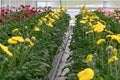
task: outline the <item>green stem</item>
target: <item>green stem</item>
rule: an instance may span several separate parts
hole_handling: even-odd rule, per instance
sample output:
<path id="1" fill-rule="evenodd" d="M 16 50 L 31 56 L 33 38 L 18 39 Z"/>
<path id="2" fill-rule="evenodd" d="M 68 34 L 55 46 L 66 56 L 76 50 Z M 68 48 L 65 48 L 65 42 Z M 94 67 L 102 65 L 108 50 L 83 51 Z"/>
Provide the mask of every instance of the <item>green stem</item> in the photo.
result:
<path id="1" fill-rule="evenodd" d="M 107 77 L 109 77 L 110 70 L 110 66 L 109 65 L 111 64 L 108 64 L 107 73 Z"/>
<path id="2" fill-rule="evenodd" d="M 10 63 L 10 65 L 11 67 L 15 60 L 15 65 L 16 63 L 15 59 L 16 61 L 16 55 L 15 53 Z"/>
<path id="3" fill-rule="evenodd" d="M 0 71 L 0 77 L 1 75 L 3 70 L 4 62 L 3 60 Z"/>
<path id="4" fill-rule="evenodd" d="M 108 64 L 107 76 L 108 78 L 110 74 L 110 68 L 111 64 Z M 110 57 L 110 53 L 108 51 L 107 56 L 108 60 Z"/>
<path id="5" fill-rule="evenodd" d="M 103 52 L 101 52 L 102 56 L 101 54 L 102 60 L 102 69 L 104 69 L 104 60 L 103 56 L 104 56 Z M 103 51 L 104 50 L 102 46 L 104 45 L 101 46 L 101 51 Z"/>
<path id="6" fill-rule="evenodd" d="M 23 61 L 24 62 L 29 50 L 27 49 L 29 48 L 26 48 L 21 58 L 20 62 L 20 66 L 21 66 L 23 65 Z"/>
<path id="7" fill-rule="evenodd" d="M 113 75 L 112 70 L 112 63 L 110 66 L 110 75 Z"/>
<path id="8" fill-rule="evenodd" d="M 118 73 L 117 64 L 117 60 L 115 63 L 115 68 L 116 72 L 115 70 L 116 74 L 115 80 L 118 80 Z"/>

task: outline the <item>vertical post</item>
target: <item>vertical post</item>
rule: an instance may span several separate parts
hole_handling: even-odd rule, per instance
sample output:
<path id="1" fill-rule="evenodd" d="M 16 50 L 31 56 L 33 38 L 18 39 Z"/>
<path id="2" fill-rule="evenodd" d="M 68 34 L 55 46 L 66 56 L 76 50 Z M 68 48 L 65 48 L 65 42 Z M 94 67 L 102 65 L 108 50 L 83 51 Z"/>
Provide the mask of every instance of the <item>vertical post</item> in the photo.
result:
<path id="1" fill-rule="evenodd" d="M 16 5 L 16 0 L 14 0 L 14 8 Z"/>
<path id="2" fill-rule="evenodd" d="M 24 0 L 22 4 L 25 5 L 25 0 Z M 20 3 L 20 5 L 21 5 L 21 4 Z"/>
<path id="3" fill-rule="evenodd" d="M 44 6 L 48 6 L 48 2 L 46 0 L 46 5 Z"/>
<path id="4" fill-rule="evenodd" d="M 2 9 L 3 0 L 1 0 L 1 7 Z"/>
<path id="5" fill-rule="evenodd" d="M 1 10 L 1 6 L 2 0 L 0 0 L 0 8 Z"/>
<path id="6" fill-rule="evenodd" d="M 8 5 L 10 11 L 10 0 L 9 1 L 9 4 Z"/>
<path id="7" fill-rule="evenodd" d="M 103 8 L 107 8 L 107 1 L 105 0 L 103 0 Z"/>
<path id="8" fill-rule="evenodd" d="M 28 1 L 26 0 L 26 4 L 25 5 L 29 4 L 28 3 Z"/>
<path id="9" fill-rule="evenodd" d="M 25 4 L 23 5 L 26 5 L 26 0 L 25 0 Z"/>
<path id="10" fill-rule="evenodd" d="M 83 0 L 84 4 L 84 6 L 86 6 L 86 2 L 87 1 Z"/>
<path id="11" fill-rule="evenodd" d="M 36 1 L 36 10 L 38 7 L 38 1 Z"/>
<path id="12" fill-rule="evenodd" d="M 67 4 L 66 0 L 65 1 L 65 6 L 67 6 L 67 5 L 66 2 Z"/>
<path id="13" fill-rule="evenodd" d="M 62 7 L 62 1 L 60 0 L 60 7 Z"/>
<path id="14" fill-rule="evenodd" d="M 4 2 L 4 6 L 3 6 L 5 9 L 6 5 L 6 0 L 2 1 Z"/>

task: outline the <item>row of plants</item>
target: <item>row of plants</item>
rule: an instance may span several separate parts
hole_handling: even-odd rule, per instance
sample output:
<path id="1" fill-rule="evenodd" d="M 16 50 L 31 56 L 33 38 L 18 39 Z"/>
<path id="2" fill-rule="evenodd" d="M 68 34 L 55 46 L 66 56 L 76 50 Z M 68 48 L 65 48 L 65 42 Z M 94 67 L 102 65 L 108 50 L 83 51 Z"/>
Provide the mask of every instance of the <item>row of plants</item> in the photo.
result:
<path id="1" fill-rule="evenodd" d="M 87 8 L 84 5 L 81 9 L 80 13 L 77 15 L 76 16 L 76 24 L 73 30 L 72 40 L 69 47 L 70 47 L 72 53 L 70 55 L 67 60 L 67 62 L 70 64 L 64 68 L 69 68 L 69 72 L 66 74 L 67 80 L 120 80 L 120 75 L 119 77 L 120 69 L 120 64 L 119 66 L 120 60 L 119 61 L 120 53 L 120 36 L 119 32 L 120 28 L 120 24 L 119 23 L 114 16 L 106 16 L 104 15 L 104 11 L 94 10 L 96 11 L 91 11 Z M 114 13 L 120 14 L 119 11 L 120 10 L 115 10 Z"/>
<path id="2" fill-rule="evenodd" d="M 95 14 L 98 15 L 100 19 L 104 20 L 105 21 L 107 26 L 108 26 L 110 30 L 115 33 L 117 31 L 118 33 L 120 29 L 119 28 L 115 28 L 118 27 L 119 27 L 120 21 L 120 11 L 117 7 L 113 12 L 113 10 L 100 8 L 98 8 L 93 12 L 97 13 Z M 116 26 L 116 27 L 109 27 L 110 26 Z"/>
<path id="3" fill-rule="evenodd" d="M 70 16 L 67 14 L 66 13 L 67 9 L 62 7 L 58 9 L 55 11 L 48 9 L 46 11 L 42 12 L 37 12 L 35 15 L 30 13 L 31 12 L 30 6 L 23 7 L 22 5 L 22 13 L 21 11 L 9 13 L 8 15 L 12 15 L 18 20 L 13 20 L 13 18 L 8 18 L 10 19 L 5 22 L 2 22 L 0 25 L 0 32 L 1 30 L 0 37 L 0 79 L 3 80 L 48 80 L 48 74 L 52 68 L 52 62 L 54 57 L 57 53 L 57 49 L 60 45 L 62 41 L 64 34 L 67 30 L 69 23 Z M 30 14 L 30 17 L 26 18 L 24 14 L 28 12 L 29 15 Z M 22 20 L 17 16 L 22 16 L 20 15 L 24 16 L 24 20 Z M 29 7 L 29 9 L 27 8 L 25 7 Z"/>
<path id="4" fill-rule="evenodd" d="M 27 19 L 25 18 L 29 18 L 33 16 L 38 14 L 39 13 L 45 12 L 52 9 L 51 8 L 50 6 L 46 7 L 40 8 L 31 7 L 30 5 L 24 5 L 26 6 L 22 5 L 21 6 L 17 8 L 15 7 L 9 7 L 9 6 L 5 8 L 1 8 L 0 11 L 0 15 L 1 13 L 0 18 L 0 23 L 2 23 L 6 24 L 12 21 L 15 22 L 21 21 Z"/>

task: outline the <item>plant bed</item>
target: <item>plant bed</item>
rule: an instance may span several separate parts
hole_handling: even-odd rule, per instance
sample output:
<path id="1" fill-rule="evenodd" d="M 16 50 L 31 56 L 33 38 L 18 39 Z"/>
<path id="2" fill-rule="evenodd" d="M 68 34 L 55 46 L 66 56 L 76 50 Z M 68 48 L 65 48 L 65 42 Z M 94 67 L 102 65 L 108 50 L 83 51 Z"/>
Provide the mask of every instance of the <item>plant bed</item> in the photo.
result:
<path id="1" fill-rule="evenodd" d="M 56 54 L 57 49 L 60 45 L 62 41 L 62 37 L 64 36 L 65 31 L 66 31 L 69 24 L 70 15 L 66 14 L 66 9 L 64 8 L 60 8 L 55 11 L 48 10 L 42 13 L 39 13 L 23 20 L 14 21 L 11 19 L 10 19 L 6 22 L 4 22 L 8 24 L 6 26 L 3 21 L 0 26 L 1 33 L 0 38 L 0 54 L 1 52 L 0 58 L 1 56 L 0 76 L 1 80 L 48 80 L 48 74 L 49 72 L 52 68 L 52 61 L 54 57 Z M 19 13 L 17 12 L 13 13 L 15 14 Z M 22 14 L 20 11 L 19 14 Z"/>
<path id="2" fill-rule="evenodd" d="M 119 58 L 120 54 L 119 55 L 120 49 L 120 42 L 119 44 L 120 39 L 119 32 L 118 30 L 120 29 L 119 27 L 120 25 L 112 18 L 108 17 L 109 18 L 104 18 L 104 14 L 103 16 L 101 12 L 93 12 L 84 6 L 85 7 L 82 7 L 80 14 L 79 13 L 76 17 L 76 24 L 74 28 L 73 29 L 73 35 L 71 43 L 70 48 L 72 52 L 68 59 L 68 63 L 70 63 L 71 64 L 65 67 L 69 68 L 69 72 L 66 75 L 67 79 L 65 80 L 118 80 L 120 79 L 119 75 L 120 71 L 119 66 L 120 68 L 119 62 L 120 62 Z M 118 26 L 114 25 L 114 24 L 118 24 L 116 25 Z M 114 23 L 113 24 L 113 19 L 114 21 Z M 114 26 L 111 26 L 112 25 Z"/>

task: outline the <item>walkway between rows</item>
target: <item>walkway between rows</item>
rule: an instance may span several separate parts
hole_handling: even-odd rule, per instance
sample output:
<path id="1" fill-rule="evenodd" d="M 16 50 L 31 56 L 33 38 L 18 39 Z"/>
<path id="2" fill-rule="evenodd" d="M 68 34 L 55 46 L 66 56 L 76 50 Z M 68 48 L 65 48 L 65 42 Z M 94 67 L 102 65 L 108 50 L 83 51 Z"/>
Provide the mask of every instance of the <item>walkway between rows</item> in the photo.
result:
<path id="1" fill-rule="evenodd" d="M 50 80 L 65 80 L 65 74 L 70 70 L 67 68 L 63 70 L 63 68 L 67 65 L 66 62 L 66 61 L 70 54 L 71 53 L 69 47 L 72 37 L 73 28 L 75 24 L 74 19 L 73 17 L 69 22 L 70 23 L 67 31 L 65 34 L 64 39 L 63 37 L 63 42 L 60 47 L 58 53 L 58 55 L 56 55 L 54 60 L 53 61 L 53 68 L 50 73 L 49 76 Z"/>

